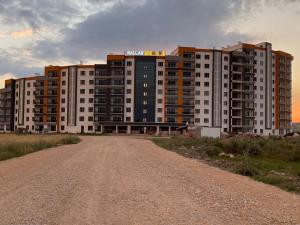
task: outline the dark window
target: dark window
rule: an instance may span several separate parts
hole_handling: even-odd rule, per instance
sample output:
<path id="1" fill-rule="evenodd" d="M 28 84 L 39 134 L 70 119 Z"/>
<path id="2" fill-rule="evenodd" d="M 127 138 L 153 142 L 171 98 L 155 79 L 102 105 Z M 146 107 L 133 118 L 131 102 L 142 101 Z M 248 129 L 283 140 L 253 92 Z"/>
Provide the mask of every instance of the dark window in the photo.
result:
<path id="1" fill-rule="evenodd" d="M 65 117 L 63 115 L 61 118 L 61 121 L 65 121 Z"/>
<path id="2" fill-rule="evenodd" d="M 210 59 L 210 55 L 205 55 L 205 59 Z"/>
<path id="3" fill-rule="evenodd" d="M 201 64 L 200 63 L 196 63 L 196 68 L 201 68 Z"/>
<path id="4" fill-rule="evenodd" d="M 126 108 L 126 112 L 131 112 L 131 108 L 127 107 L 129 108 Z"/>
<path id="5" fill-rule="evenodd" d="M 131 103 L 131 99 L 129 98 L 127 98 L 126 101 L 126 103 Z"/>
<path id="6" fill-rule="evenodd" d="M 93 112 L 93 107 L 89 107 L 88 111 L 91 112 Z"/>
<path id="7" fill-rule="evenodd" d="M 29 82 L 27 83 L 27 87 L 30 87 L 31 86 Z"/>
<path id="8" fill-rule="evenodd" d="M 196 54 L 196 59 L 201 59 L 201 55 L 200 54 Z"/>
<path id="9" fill-rule="evenodd" d="M 92 122 L 93 121 L 93 117 L 88 117 L 88 121 Z"/>
<path id="10" fill-rule="evenodd" d="M 94 101 L 94 99 L 93 98 L 89 98 L 89 103 L 93 103 Z"/>
<path id="11" fill-rule="evenodd" d="M 85 85 L 85 80 L 80 80 L 80 84 L 83 85 Z"/>
<path id="12" fill-rule="evenodd" d="M 65 108 L 63 106 L 61 109 L 61 112 L 65 112 Z"/>
<path id="13" fill-rule="evenodd" d="M 92 131 L 93 130 L 93 126 L 88 126 L 88 131 Z"/>
<path id="14" fill-rule="evenodd" d="M 62 103 L 65 103 L 65 99 L 63 97 L 61 100 Z"/>
<path id="15" fill-rule="evenodd" d="M 66 81 L 62 81 L 62 84 L 63 86 L 66 85 Z"/>
<path id="16" fill-rule="evenodd" d="M 163 76 L 163 71 L 158 71 L 158 76 Z"/>
<path id="17" fill-rule="evenodd" d="M 128 89 L 126 90 L 127 94 L 131 94 L 131 89 Z"/>
<path id="18" fill-rule="evenodd" d="M 210 76 L 210 74 L 208 73 L 206 73 L 204 74 L 205 78 L 209 78 Z"/>
<path id="19" fill-rule="evenodd" d="M 62 72 L 62 76 L 65 77 L 66 76 L 66 72 Z"/>
<path id="20" fill-rule="evenodd" d="M 158 85 L 163 85 L 163 80 L 158 80 Z"/>
<path id="21" fill-rule="evenodd" d="M 85 103 L 85 99 L 84 98 L 80 98 L 80 103 Z"/>
<path id="22" fill-rule="evenodd" d="M 89 71 L 89 75 L 92 76 L 94 76 L 94 71 Z"/>
<path id="23" fill-rule="evenodd" d="M 62 94 L 65 94 L 65 89 L 62 89 Z"/>
<path id="24" fill-rule="evenodd" d="M 158 62 L 158 67 L 163 67 L 163 62 Z"/>
<path id="25" fill-rule="evenodd" d="M 127 66 L 132 66 L 132 61 L 127 61 Z"/>
<path id="26" fill-rule="evenodd" d="M 83 76 L 85 75 L 85 71 L 81 71 L 80 75 L 81 73 L 81 76 Z"/>
<path id="27" fill-rule="evenodd" d="M 205 68 L 210 68 L 210 65 L 209 64 L 205 64 Z"/>
<path id="28" fill-rule="evenodd" d="M 82 115 L 80 118 L 79 116 L 79 121 L 84 121 L 84 117 Z"/>
<path id="29" fill-rule="evenodd" d="M 91 85 L 94 84 L 94 80 L 89 80 L 89 84 Z"/>
<path id="30" fill-rule="evenodd" d="M 62 130 L 66 129 L 65 128 L 62 124 L 61 129 Z"/>
<path id="31" fill-rule="evenodd" d="M 127 85 L 131 85 L 132 81 L 131 83 L 131 80 L 127 80 Z"/>
<path id="32" fill-rule="evenodd" d="M 85 89 L 80 89 L 80 94 L 85 94 Z"/>
<path id="33" fill-rule="evenodd" d="M 84 112 L 84 107 L 80 107 L 80 112 Z"/>

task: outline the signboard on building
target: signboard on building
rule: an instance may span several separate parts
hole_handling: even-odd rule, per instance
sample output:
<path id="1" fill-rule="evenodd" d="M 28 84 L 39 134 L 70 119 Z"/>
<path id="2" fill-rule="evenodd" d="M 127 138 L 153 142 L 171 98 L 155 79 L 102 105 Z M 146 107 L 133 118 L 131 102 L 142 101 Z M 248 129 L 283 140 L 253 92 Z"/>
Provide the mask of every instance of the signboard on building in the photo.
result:
<path id="1" fill-rule="evenodd" d="M 125 55 L 128 56 L 166 56 L 166 51 L 149 51 L 133 50 L 127 50 L 126 52 L 125 50 Z"/>

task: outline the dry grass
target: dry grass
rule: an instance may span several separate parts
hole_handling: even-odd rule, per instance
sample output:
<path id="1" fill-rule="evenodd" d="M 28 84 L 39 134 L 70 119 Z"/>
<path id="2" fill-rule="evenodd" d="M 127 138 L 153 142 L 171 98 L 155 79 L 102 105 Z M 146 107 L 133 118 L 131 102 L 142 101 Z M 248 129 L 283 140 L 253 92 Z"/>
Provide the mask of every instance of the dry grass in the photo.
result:
<path id="1" fill-rule="evenodd" d="M 18 157 L 37 151 L 44 149 L 53 147 L 65 144 L 76 144 L 81 140 L 77 136 L 67 135 L 27 135 L 5 134 L 0 134 L 0 161 L 5 160 L 11 158 Z"/>

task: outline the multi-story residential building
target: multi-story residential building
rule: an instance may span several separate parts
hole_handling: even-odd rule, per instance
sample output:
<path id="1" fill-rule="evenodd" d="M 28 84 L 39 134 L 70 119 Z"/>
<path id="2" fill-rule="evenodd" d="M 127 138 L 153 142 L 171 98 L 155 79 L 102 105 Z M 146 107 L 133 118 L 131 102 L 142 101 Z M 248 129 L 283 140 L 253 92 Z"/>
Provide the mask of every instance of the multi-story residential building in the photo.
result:
<path id="1" fill-rule="evenodd" d="M 264 135 L 281 135 L 291 131 L 291 65 L 293 58 L 290 54 L 280 51 L 274 51 L 271 44 L 265 42 L 256 45 L 241 43 L 218 50 L 214 49 L 202 49 L 191 47 L 177 47 L 169 56 L 163 51 L 128 51 L 121 55 L 108 54 L 106 64 L 64 66 L 46 66 L 44 76 L 38 76 L 6 81 L 5 88 L 0 90 L 0 130 L 7 131 L 25 130 L 32 132 L 90 133 L 99 132 L 137 132 L 158 133 L 162 131 L 170 132 L 188 124 L 192 126 L 199 127 L 204 131 L 222 133 L 229 133 L 247 132 Z"/>

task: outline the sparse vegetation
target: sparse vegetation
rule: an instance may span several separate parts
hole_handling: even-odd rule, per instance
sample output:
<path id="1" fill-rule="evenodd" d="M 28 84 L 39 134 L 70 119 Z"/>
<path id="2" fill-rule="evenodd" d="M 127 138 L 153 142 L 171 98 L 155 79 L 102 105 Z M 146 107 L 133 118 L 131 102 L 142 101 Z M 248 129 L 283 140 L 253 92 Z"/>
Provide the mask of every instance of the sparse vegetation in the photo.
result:
<path id="1" fill-rule="evenodd" d="M 34 152 L 44 149 L 53 147 L 61 145 L 72 144 L 76 144 L 81 140 L 77 136 L 69 135 L 24 135 L 6 134 L 2 134 L 0 137 L 0 161 L 5 160 L 11 158 L 18 157 Z"/>
<path id="2" fill-rule="evenodd" d="M 174 151 L 187 157 L 196 158 L 203 160 L 215 166 L 217 166 L 235 173 L 251 177 L 256 180 L 273 185 L 277 186 L 285 190 L 300 193 L 300 138 L 288 138 L 282 139 L 277 137 L 259 138 L 248 138 L 244 137 L 224 139 L 199 138 L 173 137 L 169 139 L 154 138 L 153 141 L 158 145 L 169 150 Z"/>

